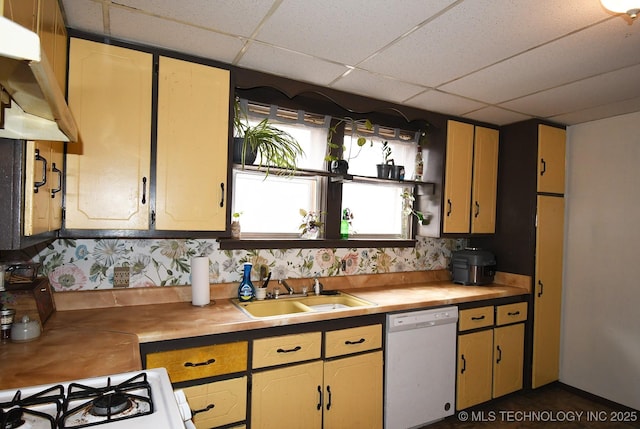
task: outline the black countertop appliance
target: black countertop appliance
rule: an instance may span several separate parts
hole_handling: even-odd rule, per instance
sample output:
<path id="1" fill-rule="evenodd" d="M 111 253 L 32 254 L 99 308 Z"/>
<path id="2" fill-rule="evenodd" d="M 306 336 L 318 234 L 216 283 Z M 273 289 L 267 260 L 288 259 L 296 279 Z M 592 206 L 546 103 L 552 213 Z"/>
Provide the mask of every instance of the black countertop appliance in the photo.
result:
<path id="1" fill-rule="evenodd" d="M 488 285 L 493 283 L 496 269 L 496 260 L 494 254 L 490 251 L 477 248 L 467 248 L 463 250 L 453 252 L 450 265 L 450 270 L 453 282 L 458 284 L 467 285 Z"/>

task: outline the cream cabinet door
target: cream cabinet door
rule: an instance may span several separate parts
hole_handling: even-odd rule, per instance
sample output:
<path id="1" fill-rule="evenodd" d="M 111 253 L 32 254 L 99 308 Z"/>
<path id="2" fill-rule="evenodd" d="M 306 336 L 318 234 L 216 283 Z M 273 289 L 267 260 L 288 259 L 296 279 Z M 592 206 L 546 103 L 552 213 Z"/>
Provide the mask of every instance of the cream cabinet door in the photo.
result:
<path id="1" fill-rule="evenodd" d="M 481 127 L 475 127 L 475 133 L 473 167 L 473 176 L 472 197 L 473 205 L 471 209 L 471 233 L 495 233 L 497 183 L 498 163 L 499 133 L 498 130 Z"/>
<path id="2" fill-rule="evenodd" d="M 565 160 L 566 132 L 564 129 L 543 125 L 538 125 L 538 173 L 537 192 L 541 192 L 564 194 L 565 170 Z"/>
<path id="3" fill-rule="evenodd" d="M 216 231 L 225 230 L 227 205 L 226 196 L 227 163 L 228 155 L 230 71 L 208 66 L 164 57 L 160 57 L 159 67 L 156 200 L 156 230 L 195 230 Z"/>
<path id="4" fill-rule="evenodd" d="M 359 355 L 325 362 L 324 369 L 324 429 L 347 429 L 356 428 L 381 429 L 383 424 L 383 364 L 382 351 Z"/>
<path id="5" fill-rule="evenodd" d="M 493 397 L 495 398 L 522 389 L 523 383 L 524 341 L 524 323 L 495 328 L 494 333 L 493 386 Z"/>
<path id="6" fill-rule="evenodd" d="M 70 43 L 68 102 L 79 129 L 79 142 L 68 145 L 66 183 L 66 229 L 149 229 L 149 206 L 152 100 L 152 55 L 119 47 L 73 38 Z"/>
<path id="7" fill-rule="evenodd" d="M 489 329 L 487 330 L 458 336 L 458 354 L 456 404 L 456 409 L 463 409 L 490 400 L 492 393 L 492 384 L 493 330 Z"/>
<path id="8" fill-rule="evenodd" d="M 322 427 L 323 397 L 323 362 L 319 360 L 313 362 L 253 373 L 252 378 L 251 407 L 251 428 L 260 428 L 297 429 L 301 428 L 318 429 Z"/>
<path id="9" fill-rule="evenodd" d="M 452 121 L 448 121 L 445 175 L 443 233 L 469 233 L 469 227 L 472 171 L 473 161 L 474 125 Z"/>
<path id="10" fill-rule="evenodd" d="M 559 379 L 559 358 L 562 297 L 562 282 L 564 222 L 564 199 L 560 197 L 546 196 L 537 196 L 537 214 L 535 279 L 532 376 L 532 387 L 536 388 Z"/>
<path id="11" fill-rule="evenodd" d="M 193 421 L 197 429 L 207 429 L 246 420 L 247 393 L 247 376 L 184 388 L 183 390 L 193 414 Z"/>

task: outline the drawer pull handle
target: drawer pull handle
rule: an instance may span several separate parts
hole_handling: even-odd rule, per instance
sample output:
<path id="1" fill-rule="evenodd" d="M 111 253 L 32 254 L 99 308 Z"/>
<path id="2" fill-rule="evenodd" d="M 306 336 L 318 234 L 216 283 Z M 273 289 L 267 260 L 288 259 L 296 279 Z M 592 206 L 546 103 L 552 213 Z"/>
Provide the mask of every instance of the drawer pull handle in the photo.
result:
<path id="1" fill-rule="evenodd" d="M 288 349 L 286 350 L 281 348 L 277 349 L 277 353 L 286 353 L 295 352 L 301 350 L 302 348 L 301 346 L 297 346 L 292 349 Z"/>
<path id="2" fill-rule="evenodd" d="M 328 410 L 330 410 L 332 404 L 331 403 L 331 399 L 332 395 L 331 392 L 330 387 L 328 384 L 327 386 L 328 400 L 326 408 Z"/>
<path id="3" fill-rule="evenodd" d="M 34 182 L 34 193 L 38 193 L 38 191 L 40 187 L 45 185 L 47 181 L 47 162 L 46 158 L 45 158 L 40 155 L 40 151 L 39 149 L 35 149 L 35 161 L 42 161 L 43 165 L 42 166 L 42 180 L 38 182 Z"/>
<path id="4" fill-rule="evenodd" d="M 191 410 L 192 415 L 195 416 L 196 414 L 206 412 L 214 408 L 216 406 L 213 404 L 208 404 L 205 408 L 198 410 Z"/>
<path id="5" fill-rule="evenodd" d="M 509 312 L 507 313 L 509 317 L 510 316 L 516 316 L 520 314 L 520 311 L 517 311 L 513 312 Z"/>
<path id="6" fill-rule="evenodd" d="M 502 351 L 499 345 L 497 346 L 498 356 L 498 357 L 496 361 L 497 365 L 498 364 L 501 362 L 502 358 Z"/>
<path id="7" fill-rule="evenodd" d="M 460 372 L 462 374 L 464 374 L 466 370 L 466 359 L 463 353 L 461 356 L 461 358 L 463 365 Z"/>
<path id="8" fill-rule="evenodd" d="M 471 317 L 471 320 L 481 320 L 485 319 L 485 315 L 481 315 L 483 316 L 475 316 Z"/>
<path id="9" fill-rule="evenodd" d="M 216 362 L 217 361 L 213 358 L 210 359 L 204 362 L 193 363 L 191 362 L 185 362 L 184 365 L 186 367 L 193 367 L 204 366 L 212 364 Z"/>
<path id="10" fill-rule="evenodd" d="M 345 341 L 345 345 L 354 345 L 361 344 L 365 342 L 365 338 L 362 338 L 356 341 L 352 341 L 348 340 Z"/>
<path id="11" fill-rule="evenodd" d="M 323 403 L 322 394 L 322 390 L 320 385 L 318 385 L 317 388 L 317 390 L 319 394 L 319 401 L 317 405 L 317 410 L 320 410 L 322 407 L 322 401 Z"/>

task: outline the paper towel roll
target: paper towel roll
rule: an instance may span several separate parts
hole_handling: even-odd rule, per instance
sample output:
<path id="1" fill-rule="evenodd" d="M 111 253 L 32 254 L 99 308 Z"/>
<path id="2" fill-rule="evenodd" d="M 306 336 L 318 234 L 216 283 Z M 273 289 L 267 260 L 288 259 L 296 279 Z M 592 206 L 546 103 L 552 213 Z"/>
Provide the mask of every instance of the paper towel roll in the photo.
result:
<path id="1" fill-rule="evenodd" d="M 191 270 L 192 292 L 192 304 L 195 306 L 202 306 L 210 304 L 209 266 L 209 258 L 205 256 L 206 257 L 193 257 L 191 260 Z"/>

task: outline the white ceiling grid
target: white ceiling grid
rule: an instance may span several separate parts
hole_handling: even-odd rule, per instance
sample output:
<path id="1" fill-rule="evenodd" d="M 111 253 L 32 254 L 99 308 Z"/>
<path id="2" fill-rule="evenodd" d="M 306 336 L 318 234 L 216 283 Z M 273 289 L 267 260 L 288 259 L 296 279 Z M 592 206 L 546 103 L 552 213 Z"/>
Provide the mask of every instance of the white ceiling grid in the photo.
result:
<path id="1" fill-rule="evenodd" d="M 640 110 L 640 21 L 632 25 L 628 17 L 610 13 L 594 0 L 302 0 L 61 0 L 68 27 L 93 33 L 164 48 L 388 101 L 500 125 L 537 117 L 570 125 Z"/>

